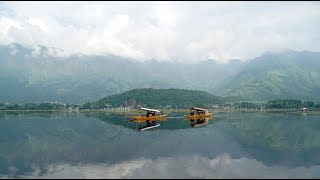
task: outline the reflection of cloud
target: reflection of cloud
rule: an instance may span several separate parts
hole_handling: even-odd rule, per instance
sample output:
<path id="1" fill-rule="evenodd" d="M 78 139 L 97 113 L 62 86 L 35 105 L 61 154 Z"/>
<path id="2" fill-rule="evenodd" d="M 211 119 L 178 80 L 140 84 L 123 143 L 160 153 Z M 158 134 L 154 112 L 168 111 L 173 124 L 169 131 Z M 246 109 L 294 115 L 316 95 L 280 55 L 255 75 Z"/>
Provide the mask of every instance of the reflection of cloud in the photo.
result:
<path id="1" fill-rule="evenodd" d="M 223 154 L 212 159 L 200 156 L 190 156 L 170 157 L 158 159 L 140 159 L 135 161 L 125 162 L 113 165 L 106 164 L 92 165 L 84 165 L 74 166 L 66 164 L 52 165 L 46 167 L 47 171 L 46 174 L 40 174 L 39 168 L 34 168 L 35 172 L 29 176 L 25 176 L 22 178 L 94 178 L 313 178 L 320 177 L 320 166 L 304 167 L 299 167 L 290 169 L 286 167 L 275 166 L 269 167 L 253 159 L 244 158 L 236 159 L 232 159 L 228 154 Z"/>

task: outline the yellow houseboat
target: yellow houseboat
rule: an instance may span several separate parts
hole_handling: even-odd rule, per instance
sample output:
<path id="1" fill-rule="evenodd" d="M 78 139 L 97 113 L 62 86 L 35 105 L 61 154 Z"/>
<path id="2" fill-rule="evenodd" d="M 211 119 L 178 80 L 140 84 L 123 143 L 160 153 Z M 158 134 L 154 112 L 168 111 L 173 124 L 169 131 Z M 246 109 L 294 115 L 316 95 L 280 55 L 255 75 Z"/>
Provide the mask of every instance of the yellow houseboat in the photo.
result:
<path id="1" fill-rule="evenodd" d="M 160 126 L 160 124 L 156 124 L 157 119 L 158 120 L 162 123 L 166 118 L 167 114 L 164 114 L 160 111 L 155 109 L 143 108 L 142 107 L 138 109 L 146 112 L 145 116 L 144 114 L 143 116 L 139 111 L 140 115 L 133 116 L 131 122 L 132 122 L 136 123 L 137 127 L 137 130 L 141 131 L 154 128 Z M 142 126 L 142 123 L 146 123 L 146 125 L 144 126 Z"/>
<path id="2" fill-rule="evenodd" d="M 138 110 L 142 110 L 147 112 L 145 113 L 147 114 L 143 115 L 140 113 L 139 113 L 140 115 L 133 116 L 132 119 L 132 120 L 137 121 L 142 121 L 144 122 L 148 120 L 153 121 L 158 120 L 162 120 L 160 119 L 166 118 L 167 114 L 163 114 L 160 110 L 145 108 L 141 108 L 143 107 L 139 108 Z"/>
<path id="3" fill-rule="evenodd" d="M 213 114 L 214 113 L 209 113 L 209 111 L 208 110 L 203 108 L 191 107 L 190 110 L 190 114 L 185 117 L 190 118 L 196 119 L 199 118 L 211 117 Z"/>

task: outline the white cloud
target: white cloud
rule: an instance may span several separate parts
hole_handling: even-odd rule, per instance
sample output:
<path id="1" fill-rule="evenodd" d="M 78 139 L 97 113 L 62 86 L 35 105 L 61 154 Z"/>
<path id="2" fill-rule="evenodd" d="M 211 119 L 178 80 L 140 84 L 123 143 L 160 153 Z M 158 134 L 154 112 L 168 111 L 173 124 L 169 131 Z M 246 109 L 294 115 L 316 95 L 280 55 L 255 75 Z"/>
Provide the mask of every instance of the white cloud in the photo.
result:
<path id="1" fill-rule="evenodd" d="M 0 35 L 0 43 L 3 44 L 7 44 L 15 40 L 14 37 L 10 37 L 7 33 L 13 29 L 21 29 L 21 27 L 20 23 L 12 19 L 8 18 L 5 17 L 0 15 L 0 30 L 1 28 Z"/>
<path id="2" fill-rule="evenodd" d="M 266 51 L 283 49 L 306 50 L 320 51 L 320 47 L 315 40 L 320 38 L 319 32 L 320 28 L 320 4 L 316 2 L 163 2 L 159 1 L 153 2 L 55 2 L 3 2 L 6 8 L 13 12 L 11 16 L 6 16 L 0 11 L 0 44 L 6 44 L 13 42 L 35 45 L 39 44 L 45 46 L 61 48 L 67 53 L 98 54 L 112 54 L 144 60 L 155 58 L 162 60 L 181 59 L 191 62 L 195 62 L 209 58 L 216 59 L 221 62 L 226 62 L 232 58 L 248 59 L 257 56 Z"/>
<path id="3" fill-rule="evenodd" d="M 36 26 L 42 30 L 43 31 L 47 33 L 48 33 L 50 32 L 48 27 L 45 25 L 47 24 L 40 19 L 38 18 L 29 17 L 31 18 L 28 18 L 26 22 L 32 25 Z"/>
<path id="4" fill-rule="evenodd" d="M 130 161 L 121 162 L 116 164 L 81 164 L 77 165 L 59 164 L 48 165 L 47 167 L 42 167 L 42 169 L 46 169 L 46 173 L 42 175 L 39 166 L 33 166 L 34 172 L 30 173 L 32 175 L 22 176 L 22 178 L 86 178 L 90 179 L 103 178 L 113 178 L 120 179 L 127 178 L 131 179 L 136 178 L 142 179 L 149 178 L 160 178 L 164 179 L 179 178 L 216 178 L 220 179 L 229 178 L 308 178 L 318 178 L 320 175 L 320 166 L 300 167 L 294 167 L 290 168 L 282 166 L 267 166 L 262 163 L 254 159 L 242 158 L 235 159 L 230 157 L 228 154 L 222 154 L 211 159 L 206 157 L 196 155 L 190 156 L 170 157 L 166 157 L 155 159 L 138 159 Z"/>

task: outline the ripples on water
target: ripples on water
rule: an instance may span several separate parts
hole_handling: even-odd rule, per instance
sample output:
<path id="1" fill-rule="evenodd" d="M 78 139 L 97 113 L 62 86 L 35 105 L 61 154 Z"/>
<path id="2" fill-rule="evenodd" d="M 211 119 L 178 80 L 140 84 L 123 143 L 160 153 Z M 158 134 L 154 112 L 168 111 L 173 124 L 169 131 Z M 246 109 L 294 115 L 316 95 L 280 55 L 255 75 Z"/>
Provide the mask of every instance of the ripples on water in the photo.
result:
<path id="1" fill-rule="evenodd" d="M 215 118 L 209 120 L 207 125 L 200 127 L 192 128 L 189 121 L 182 118 L 183 113 L 170 113 L 170 117 L 158 128 L 141 132 L 135 130 L 135 125 L 129 122 L 125 114 L 93 113 L 66 114 L 62 113 L 18 113 L 0 112 L 0 177 L 5 178 L 320 178 L 320 157 L 319 153 L 320 143 L 320 115 L 316 113 L 305 114 L 298 112 L 222 112 L 215 114 Z"/>

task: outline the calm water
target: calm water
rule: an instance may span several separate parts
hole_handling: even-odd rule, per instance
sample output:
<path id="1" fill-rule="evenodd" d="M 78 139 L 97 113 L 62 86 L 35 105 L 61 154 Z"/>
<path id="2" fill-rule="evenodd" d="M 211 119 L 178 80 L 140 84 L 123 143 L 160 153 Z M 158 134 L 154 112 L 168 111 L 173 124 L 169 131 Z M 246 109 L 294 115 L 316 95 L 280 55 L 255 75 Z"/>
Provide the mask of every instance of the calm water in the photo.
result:
<path id="1" fill-rule="evenodd" d="M 210 119 L 208 124 L 200 127 L 192 128 L 188 120 L 182 119 L 183 113 L 170 113 L 166 121 L 158 128 L 140 132 L 135 130 L 135 124 L 129 123 L 125 114 L 100 113 L 26 113 L 0 112 L 0 178 L 320 178 L 320 113 L 280 112 L 276 113 L 266 112 L 217 112 L 214 119 Z"/>

